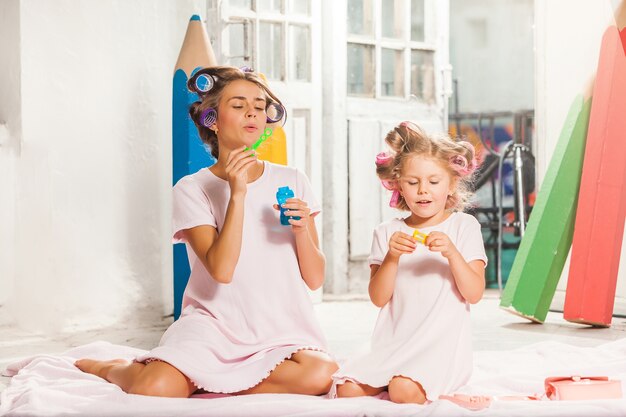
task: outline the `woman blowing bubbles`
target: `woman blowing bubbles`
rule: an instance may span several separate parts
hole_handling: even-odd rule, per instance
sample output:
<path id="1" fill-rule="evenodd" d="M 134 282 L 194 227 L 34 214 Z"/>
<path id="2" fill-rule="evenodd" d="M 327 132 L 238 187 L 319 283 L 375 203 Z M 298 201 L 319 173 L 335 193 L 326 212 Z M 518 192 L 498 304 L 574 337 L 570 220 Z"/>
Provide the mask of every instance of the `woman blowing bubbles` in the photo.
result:
<path id="1" fill-rule="evenodd" d="M 259 161 L 250 148 L 265 131 L 266 122 L 278 122 L 267 115 L 272 111 L 280 120 L 284 115 L 284 107 L 255 72 L 229 67 L 213 67 L 200 70 L 189 80 L 189 87 L 200 95 L 202 100 L 191 105 L 190 113 L 203 140 L 217 159 L 214 165 L 182 178 L 173 189 L 173 241 L 187 244 L 191 273 L 184 295 L 182 316 L 165 332 L 158 347 L 128 363 L 122 360 L 100 361 L 85 359 L 75 362 L 83 371 L 97 375 L 119 386 L 128 393 L 172 397 L 188 397 L 198 390 L 216 393 L 246 394 L 257 393 L 292 393 L 318 395 L 328 392 L 336 364 L 325 351 L 326 343 L 316 319 L 306 288 L 317 289 L 323 284 L 325 259 L 320 250 L 314 218 L 321 210 L 305 175 L 296 169 Z M 278 206 L 274 204 L 277 188 L 289 185 L 296 195 L 285 204 L 291 227 L 280 226 Z"/>

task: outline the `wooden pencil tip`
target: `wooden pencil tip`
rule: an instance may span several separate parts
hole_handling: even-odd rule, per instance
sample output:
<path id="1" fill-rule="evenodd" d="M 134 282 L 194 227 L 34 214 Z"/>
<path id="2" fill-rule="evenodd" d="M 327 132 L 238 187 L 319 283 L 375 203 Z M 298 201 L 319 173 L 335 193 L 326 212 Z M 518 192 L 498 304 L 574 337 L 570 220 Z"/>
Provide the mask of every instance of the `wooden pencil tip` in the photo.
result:
<path id="1" fill-rule="evenodd" d="M 583 92 L 583 101 L 587 101 L 589 99 L 593 96 L 593 91 L 595 83 L 595 73 L 594 75 L 590 77 L 588 81 L 586 83 Z"/>
<path id="2" fill-rule="evenodd" d="M 615 24 L 620 31 L 626 27 L 626 0 L 622 0 L 620 4 L 615 8 L 614 14 Z"/>
<path id="3" fill-rule="evenodd" d="M 193 15 L 189 21 L 187 29 L 175 67 L 175 71 L 181 69 L 190 77 L 195 68 L 201 67 L 203 68 L 217 65 L 217 63 L 209 38 L 203 23 L 200 19 L 199 15 Z"/>

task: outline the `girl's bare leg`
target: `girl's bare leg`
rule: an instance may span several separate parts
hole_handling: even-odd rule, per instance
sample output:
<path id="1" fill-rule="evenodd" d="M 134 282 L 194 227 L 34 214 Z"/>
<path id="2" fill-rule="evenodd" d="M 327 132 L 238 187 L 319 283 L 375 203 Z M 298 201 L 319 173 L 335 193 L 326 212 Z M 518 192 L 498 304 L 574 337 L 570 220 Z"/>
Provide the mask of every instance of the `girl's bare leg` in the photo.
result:
<path id="1" fill-rule="evenodd" d="M 337 386 L 337 396 L 341 398 L 353 397 L 368 396 L 373 396 L 378 394 L 384 391 L 385 387 L 374 387 L 364 384 L 359 384 L 349 381 L 347 381 L 342 384 Z"/>
<path id="2" fill-rule="evenodd" d="M 396 403 L 409 403 L 424 404 L 426 401 L 426 395 L 422 386 L 418 383 L 408 378 L 400 376 L 395 376 L 390 382 L 388 388 L 390 399 Z"/>
<path id="3" fill-rule="evenodd" d="M 84 372 L 98 376 L 118 386 L 124 391 L 131 394 L 165 397 L 180 397 L 187 398 L 197 389 L 191 381 L 177 369 L 168 363 L 160 361 L 154 361 L 147 364 L 131 362 L 119 359 L 107 361 L 99 361 L 88 359 L 82 359 L 75 362 L 76 366 Z"/>
<path id="4" fill-rule="evenodd" d="M 338 368 L 337 364 L 326 354 L 322 352 L 307 350 L 302 350 L 293 354 L 291 357 L 280 364 L 272 371 L 268 377 L 255 386 L 246 390 L 236 393 L 236 395 L 262 393 L 289 393 L 313 395 L 319 395 L 327 393 L 331 387 L 332 381 L 331 376 Z"/>

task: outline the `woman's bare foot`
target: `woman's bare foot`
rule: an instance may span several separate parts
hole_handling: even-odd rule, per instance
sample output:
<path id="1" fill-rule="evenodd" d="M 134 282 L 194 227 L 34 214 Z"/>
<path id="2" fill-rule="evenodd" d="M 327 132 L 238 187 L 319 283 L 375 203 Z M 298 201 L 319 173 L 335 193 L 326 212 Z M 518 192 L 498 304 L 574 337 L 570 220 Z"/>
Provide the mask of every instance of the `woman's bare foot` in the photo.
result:
<path id="1" fill-rule="evenodd" d="M 120 365 L 128 365 L 129 361 L 121 359 L 117 359 L 105 361 L 101 361 L 89 359 L 80 359 L 73 364 L 83 372 L 92 374 L 108 380 L 107 377 L 108 372 L 113 366 Z"/>
<path id="2" fill-rule="evenodd" d="M 84 372 L 98 376 L 120 387 L 125 393 L 142 395 L 166 397 L 176 397 L 187 398 L 196 391 L 196 386 L 183 374 L 176 368 L 166 362 L 158 361 L 153 361 L 146 364 L 119 359 L 103 361 L 88 359 L 80 359 L 75 362 L 75 366 Z"/>

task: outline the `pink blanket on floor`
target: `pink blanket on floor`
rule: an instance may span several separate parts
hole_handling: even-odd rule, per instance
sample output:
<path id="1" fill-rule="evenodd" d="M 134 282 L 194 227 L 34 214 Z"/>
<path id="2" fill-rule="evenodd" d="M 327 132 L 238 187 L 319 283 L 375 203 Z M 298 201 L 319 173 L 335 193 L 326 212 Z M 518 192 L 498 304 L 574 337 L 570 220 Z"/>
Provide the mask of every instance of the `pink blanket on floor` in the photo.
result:
<path id="1" fill-rule="evenodd" d="M 189 399 L 154 398 L 127 394 L 114 385 L 94 376 L 80 372 L 73 364 L 74 360 L 83 357 L 99 359 L 126 358 L 131 359 L 144 351 L 103 342 L 97 342 L 69 350 L 64 355 L 39 355 L 21 360 L 8 366 L 4 374 L 12 377 L 9 385 L 0 395 L 0 416 L 53 416 L 82 415 L 95 417 L 106 416 L 165 416 L 198 417 L 217 416 L 221 417 L 256 416 L 338 416 L 476 416 L 476 412 L 463 409 L 448 401 L 440 400 L 424 406 L 395 404 L 383 399 L 373 398 L 331 399 L 301 395 L 271 394 L 240 396 L 200 396 Z M 525 395 L 543 392 L 543 379 L 550 375 L 606 375 L 626 382 L 626 338 L 593 348 L 583 348 L 560 343 L 544 342 L 512 351 L 484 351 L 475 353 L 474 373 L 469 383 L 460 392 L 477 395 Z M 495 401 L 489 408 L 481 411 L 480 416 L 626 416 L 626 399 L 621 400 L 502 402 Z"/>

